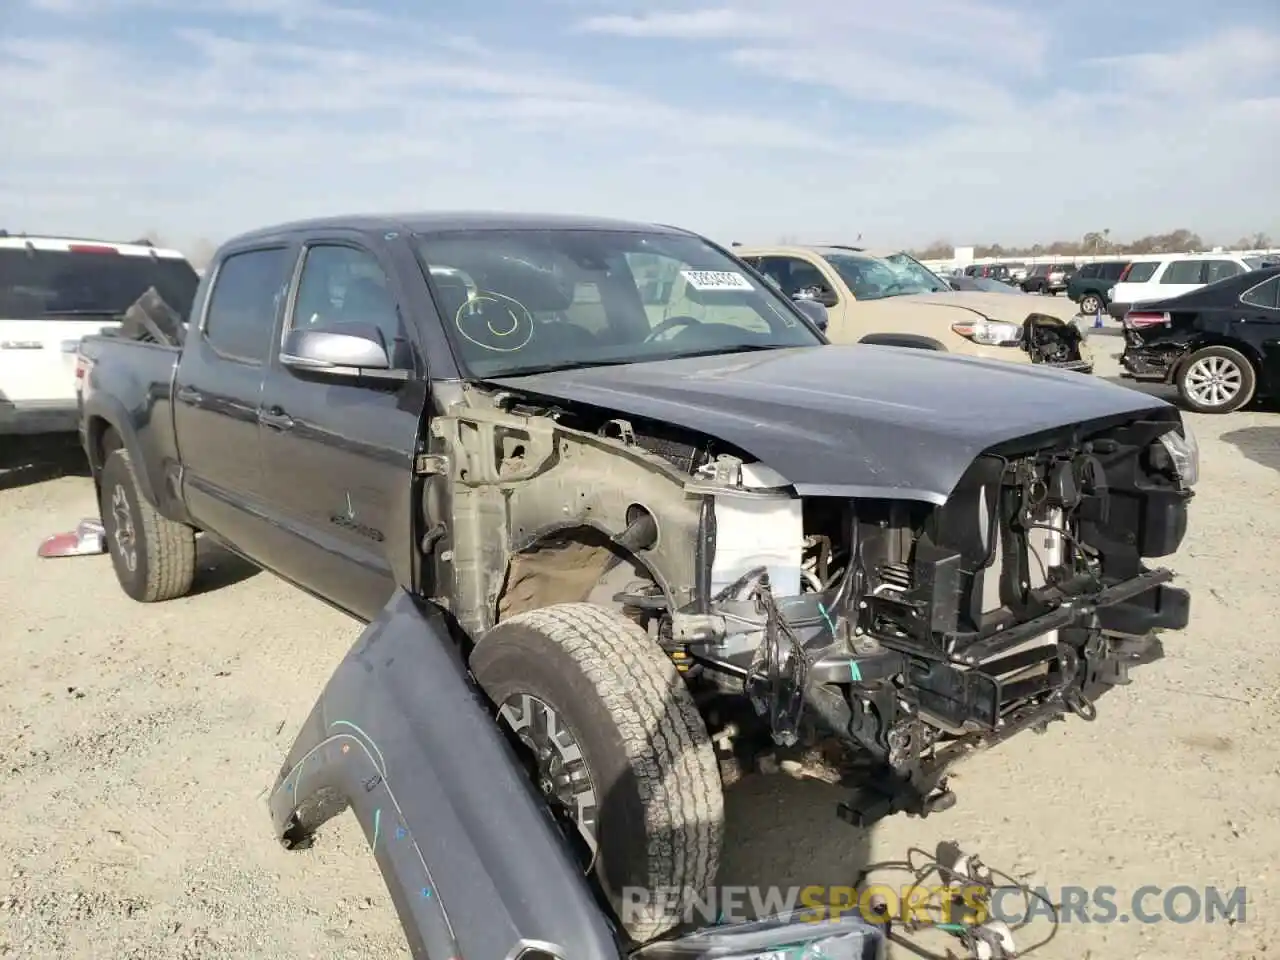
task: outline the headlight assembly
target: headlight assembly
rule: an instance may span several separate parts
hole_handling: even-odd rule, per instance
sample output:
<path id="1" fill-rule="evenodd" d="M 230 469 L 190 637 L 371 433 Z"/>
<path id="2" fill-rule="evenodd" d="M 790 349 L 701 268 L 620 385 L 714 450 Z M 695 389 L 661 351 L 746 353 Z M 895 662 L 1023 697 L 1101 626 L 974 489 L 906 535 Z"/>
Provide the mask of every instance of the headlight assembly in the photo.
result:
<path id="1" fill-rule="evenodd" d="M 973 322 L 964 321 L 951 324 L 951 328 L 953 332 L 980 345 L 995 346 L 1016 346 L 1021 342 L 1023 334 L 1022 326 L 1016 324 L 981 320 Z"/>

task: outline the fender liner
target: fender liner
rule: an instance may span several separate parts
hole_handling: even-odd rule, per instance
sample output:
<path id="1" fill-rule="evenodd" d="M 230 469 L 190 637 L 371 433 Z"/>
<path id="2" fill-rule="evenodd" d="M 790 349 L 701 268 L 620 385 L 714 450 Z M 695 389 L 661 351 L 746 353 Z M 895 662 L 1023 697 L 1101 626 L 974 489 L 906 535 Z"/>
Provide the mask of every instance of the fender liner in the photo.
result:
<path id="1" fill-rule="evenodd" d="M 864 344 L 893 346 L 947 352 L 944 344 L 936 339 L 920 335 L 904 333 L 871 333 L 862 338 L 857 342 Z"/>
<path id="2" fill-rule="evenodd" d="M 577 960 L 617 960 L 621 945 L 569 851 L 559 828 L 496 723 L 491 706 L 472 681 L 441 613 L 398 589 L 377 619 L 365 629 L 334 673 L 299 734 L 267 801 L 276 836 L 291 849 L 307 845 L 318 826 L 350 807 L 360 822 L 393 900 L 414 959 L 510 960 L 530 948 Z"/>

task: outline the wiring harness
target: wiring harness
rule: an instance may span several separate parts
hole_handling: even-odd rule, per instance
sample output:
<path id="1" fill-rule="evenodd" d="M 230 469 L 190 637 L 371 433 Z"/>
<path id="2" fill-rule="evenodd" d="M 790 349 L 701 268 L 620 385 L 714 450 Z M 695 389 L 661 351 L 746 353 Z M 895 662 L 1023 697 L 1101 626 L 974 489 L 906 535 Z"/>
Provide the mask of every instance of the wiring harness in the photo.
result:
<path id="1" fill-rule="evenodd" d="M 870 908 L 884 925 L 887 938 L 901 944 L 927 960 L 949 960 L 953 956 L 930 953 L 912 940 L 910 935 L 934 929 L 952 936 L 963 944 L 970 960 L 1008 960 L 1029 955 L 1049 943 L 1055 937 L 1059 924 L 1058 905 L 1008 874 L 985 865 L 975 856 L 962 854 L 954 844 L 942 843 L 933 857 L 919 848 L 909 848 L 905 860 L 880 862 L 864 867 L 853 886 L 862 891 L 873 873 L 900 873 L 912 876 L 912 882 L 902 895 L 902 902 L 910 907 L 901 918 L 893 916 L 890 904 L 871 896 Z M 1012 934 L 1030 925 L 1033 901 L 1039 901 L 1049 910 L 1050 933 L 1039 941 L 1018 951 Z M 1022 920 L 1012 925 L 990 915 L 993 895 L 1004 892 L 1021 893 L 1023 905 Z"/>

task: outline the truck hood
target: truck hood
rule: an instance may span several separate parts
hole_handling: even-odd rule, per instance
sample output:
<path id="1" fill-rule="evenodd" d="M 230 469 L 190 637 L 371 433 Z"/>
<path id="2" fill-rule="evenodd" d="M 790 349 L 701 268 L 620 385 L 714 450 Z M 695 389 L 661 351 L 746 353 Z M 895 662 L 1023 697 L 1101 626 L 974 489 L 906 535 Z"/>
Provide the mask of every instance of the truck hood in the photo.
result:
<path id="1" fill-rule="evenodd" d="M 950 307 L 947 316 L 937 318 L 949 324 L 956 321 L 949 315 L 954 311 L 964 310 L 979 314 L 988 320 L 1021 324 L 1031 313 L 1041 313 L 1069 322 L 1078 311 L 1075 304 L 1063 298 L 1016 293 L 1005 294 L 976 291 L 948 291 L 885 298 L 881 300 L 856 302 L 855 309 L 859 311 L 883 310 L 899 312 L 922 310 L 927 307 Z"/>
<path id="2" fill-rule="evenodd" d="M 974 459 L 991 447 L 1060 427 L 1108 417 L 1151 412 L 1161 420 L 1177 417 L 1169 404 L 1133 390 L 1069 372 L 951 355 L 943 352 L 882 346 L 832 345 L 637 363 L 493 379 L 487 382 L 505 389 L 679 426 L 731 444 L 787 478 L 801 496 L 894 497 L 943 504 Z"/>
<path id="3" fill-rule="evenodd" d="M 945 342 L 952 335 L 951 324 L 960 321 L 972 321 L 975 316 L 992 321 L 1022 324 L 1031 313 L 1046 314 L 1068 324 L 1076 313 L 1075 305 L 1065 299 L 1024 294 L 989 293 L 977 291 L 949 291 L 944 292 L 896 296 L 851 302 L 845 310 L 832 312 L 827 338 L 834 343 L 855 344 L 869 333 L 894 332 L 925 336 Z"/>

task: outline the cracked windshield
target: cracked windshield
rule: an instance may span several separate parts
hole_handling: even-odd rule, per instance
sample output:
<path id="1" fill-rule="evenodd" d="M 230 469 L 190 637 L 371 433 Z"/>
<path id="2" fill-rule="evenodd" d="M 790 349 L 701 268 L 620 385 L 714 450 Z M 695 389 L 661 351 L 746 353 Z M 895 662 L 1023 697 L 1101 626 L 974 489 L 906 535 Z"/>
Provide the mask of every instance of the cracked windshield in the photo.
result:
<path id="1" fill-rule="evenodd" d="M 448 334 L 472 375 L 486 377 L 704 355 L 818 345 L 822 341 L 788 300 L 708 243 L 693 237 L 602 231 L 488 231 L 421 238 L 417 247 L 429 271 Z"/>
<path id="2" fill-rule="evenodd" d="M 887 258 L 850 254 L 827 254 L 825 258 L 837 272 L 858 301 L 873 300 L 906 295 L 945 292 L 950 288 L 916 261 L 905 254 L 895 254 Z"/>

